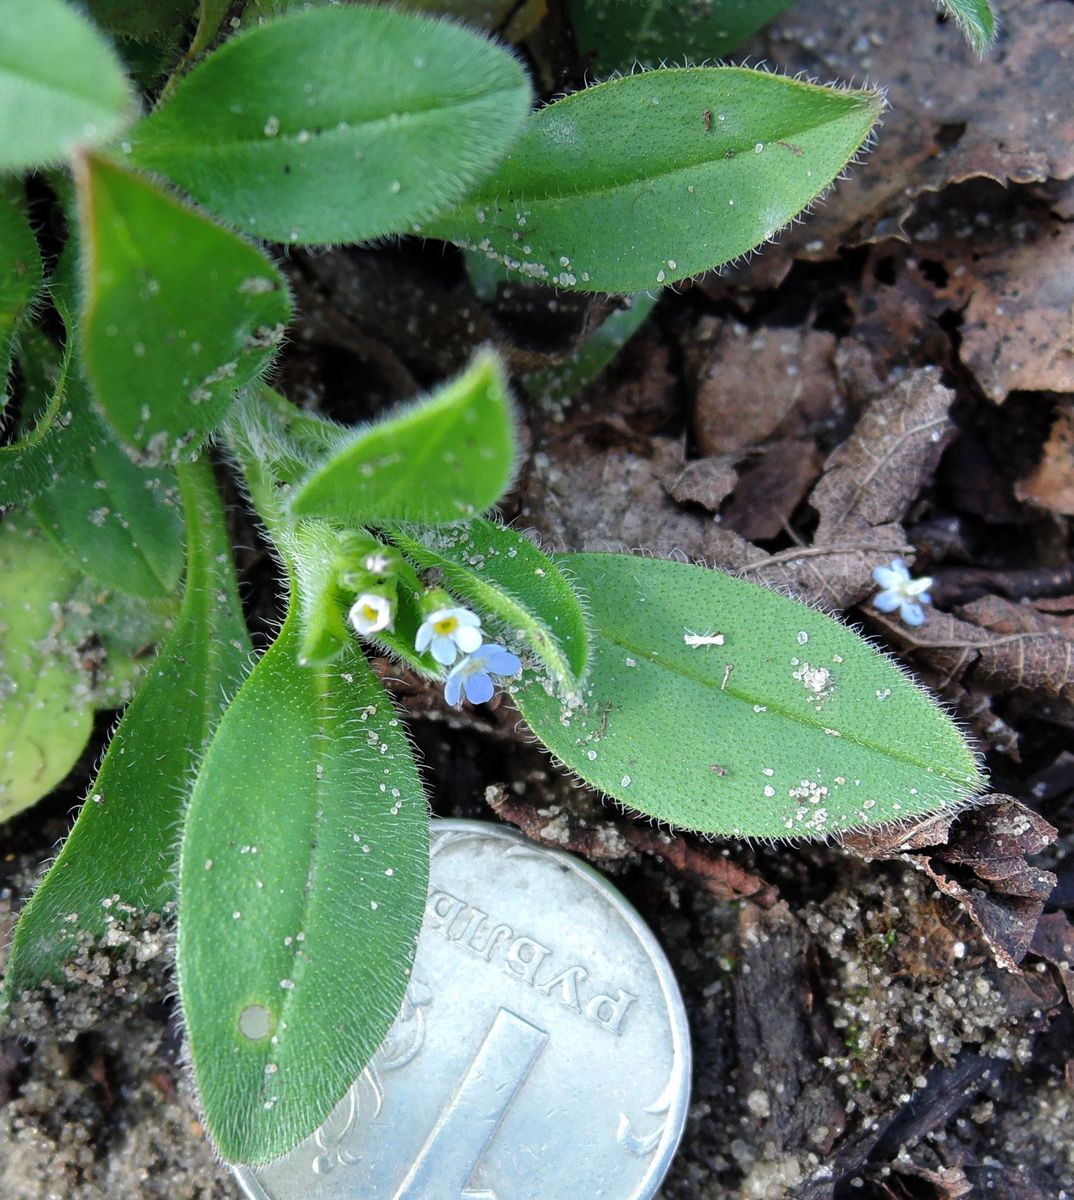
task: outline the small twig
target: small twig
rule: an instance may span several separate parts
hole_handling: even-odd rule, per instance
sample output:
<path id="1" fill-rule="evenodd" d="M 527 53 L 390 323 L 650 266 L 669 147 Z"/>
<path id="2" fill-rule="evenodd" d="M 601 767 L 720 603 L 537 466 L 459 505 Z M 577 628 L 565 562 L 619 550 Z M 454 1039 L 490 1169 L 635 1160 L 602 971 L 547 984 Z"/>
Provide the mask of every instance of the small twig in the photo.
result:
<path id="1" fill-rule="evenodd" d="M 909 544 L 901 546 L 860 544 L 844 546 L 816 546 L 792 549 L 774 554 L 762 561 L 745 565 L 737 569 L 740 575 L 749 572 L 762 571 L 772 566 L 804 558 L 830 556 L 852 553 L 869 553 L 900 554 L 913 553 L 915 548 Z"/>

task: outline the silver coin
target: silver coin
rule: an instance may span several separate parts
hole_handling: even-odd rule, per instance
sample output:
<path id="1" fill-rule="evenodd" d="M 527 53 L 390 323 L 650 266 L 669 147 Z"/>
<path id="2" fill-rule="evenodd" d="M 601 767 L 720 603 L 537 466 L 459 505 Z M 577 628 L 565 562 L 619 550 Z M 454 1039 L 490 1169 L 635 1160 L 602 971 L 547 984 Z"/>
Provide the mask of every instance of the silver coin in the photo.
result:
<path id="1" fill-rule="evenodd" d="M 660 1184 L 682 1135 L 689 1095 L 690 1053 L 686 1016 L 674 975 L 656 940 L 633 908 L 595 871 L 567 854 L 538 846 L 508 828 L 458 819 L 433 822 L 430 892 L 407 999 L 384 1044 L 322 1127 L 290 1154 L 261 1168 L 235 1170 L 251 1200 L 648 1200 Z"/>

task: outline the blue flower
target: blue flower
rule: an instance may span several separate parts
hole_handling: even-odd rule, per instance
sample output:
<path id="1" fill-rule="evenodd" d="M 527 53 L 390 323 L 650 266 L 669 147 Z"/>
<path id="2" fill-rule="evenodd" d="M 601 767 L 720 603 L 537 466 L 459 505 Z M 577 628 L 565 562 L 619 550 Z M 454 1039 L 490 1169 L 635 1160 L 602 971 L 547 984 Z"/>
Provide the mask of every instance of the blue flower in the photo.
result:
<path id="1" fill-rule="evenodd" d="M 516 677 L 521 671 L 520 659 L 500 644 L 484 644 L 459 662 L 450 672 L 445 683 L 445 699 L 453 706 L 459 705 L 463 694 L 470 703 L 477 704 L 489 701 L 495 691 L 492 676 L 503 678 Z"/>
<path id="2" fill-rule="evenodd" d="M 927 589 L 932 586 L 932 577 L 912 578 L 904 561 L 898 557 L 887 566 L 879 566 L 873 569 L 873 578 L 882 589 L 872 600 L 872 604 L 878 611 L 888 613 L 898 609 L 902 621 L 912 626 L 919 626 L 927 619 L 923 606 L 932 602 Z"/>
<path id="3" fill-rule="evenodd" d="M 431 648 L 432 657 L 443 666 L 449 666 L 454 663 L 459 653 L 466 654 L 474 652 L 482 645 L 481 620 L 475 613 L 463 607 L 443 607 L 430 613 L 417 630 L 415 645 L 419 654 Z"/>

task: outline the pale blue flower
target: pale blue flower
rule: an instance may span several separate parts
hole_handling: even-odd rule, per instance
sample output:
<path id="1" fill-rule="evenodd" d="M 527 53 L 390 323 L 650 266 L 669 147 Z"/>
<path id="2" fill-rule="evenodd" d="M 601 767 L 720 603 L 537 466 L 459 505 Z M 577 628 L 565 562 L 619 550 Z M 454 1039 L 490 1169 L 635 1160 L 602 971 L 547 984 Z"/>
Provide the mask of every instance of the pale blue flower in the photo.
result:
<path id="1" fill-rule="evenodd" d="M 472 704 L 484 703 L 491 699 L 494 692 L 493 676 L 504 678 L 516 677 L 521 671 L 520 659 L 500 644 L 484 644 L 460 661 L 450 672 L 445 683 L 445 699 L 453 706 L 459 705 L 463 695 Z"/>
<path id="2" fill-rule="evenodd" d="M 445 607 L 432 611 L 418 629 L 415 642 L 416 650 L 421 653 L 430 648 L 433 659 L 444 666 L 451 666 L 460 653 L 464 655 L 474 652 L 482 645 L 481 619 L 473 612 L 463 607 Z"/>
<path id="3" fill-rule="evenodd" d="M 872 600 L 873 607 L 882 612 L 888 613 L 898 609 L 902 620 L 910 626 L 919 626 L 927 619 L 923 606 L 932 602 L 927 589 L 932 586 L 932 577 L 913 579 L 903 559 L 897 557 L 887 566 L 879 566 L 873 569 L 873 577 L 882 590 Z"/>

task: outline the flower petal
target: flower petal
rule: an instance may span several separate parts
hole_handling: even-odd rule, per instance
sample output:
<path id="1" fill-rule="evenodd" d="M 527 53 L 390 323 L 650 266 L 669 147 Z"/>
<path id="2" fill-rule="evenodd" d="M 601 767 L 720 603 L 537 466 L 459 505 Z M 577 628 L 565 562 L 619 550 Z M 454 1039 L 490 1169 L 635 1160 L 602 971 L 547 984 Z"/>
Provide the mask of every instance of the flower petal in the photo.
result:
<path id="1" fill-rule="evenodd" d="M 891 612 L 898 608 L 904 604 L 904 598 L 893 589 L 888 589 L 877 594 L 871 602 L 873 607 L 879 611 L 886 613 Z"/>
<path id="2" fill-rule="evenodd" d="M 465 677 L 463 681 L 463 689 L 469 702 L 473 704 L 484 703 L 491 699 L 494 693 L 494 686 L 490 677 L 487 673 L 479 671 Z"/>
<path id="3" fill-rule="evenodd" d="M 452 636 L 457 647 L 464 653 L 472 653 L 482 646 L 482 634 L 479 627 L 460 623 Z"/>
<path id="4" fill-rule="evenodd" d="M 900 610 L 900 614 L 904 622 L 911 626 L 919 626 L 925 622 L 926 615 L 922 606 L 916 603 L 908 602 L 904 602 Z"/>
<path id="5" fill-rule="evenodd" d="M 450 610 L 451 615 L 458 621 L 460 625 L 468 627 L 479 627 L 481 624 L 481 619 L 475 612 L 463 607 L 458 607 Z"/>
<path id="6" fill-rule="evenodd" d="M 458 655 L 455 643 L 451 636 L 443 635 L 436 635 L 431 640 L 431 652 L 434 659 L 443 666 L 451 666 L 455 661 Z"/>
<path id="7" fill-rule="evenodd" d="M 457 670 L 451 672 L 446 680 L 444 691 L 445 699 L 449 705 L 456 706 L 460 704 L 463 679 L 461 673 Z"/>
<path id="8" fill-rule="evenodd" d="M 428 647 L 433 638 L 434 633 L 432 621 L 428 619 L 419 626 L 415 641 L 415 647 L 418 653 L 423 653 Z"/>
<path id="9" fill-rule="evenodd" d="M 504 677 L 511 677 L 517 675 L 521 672 L 521 661 L 516 655 L 508 651 L 503 647 L 498 645 L 492 645 L 489 654 L 485 659 L 488 669 L 494 674 Z"/>
<path id="10" fill-rule="evenodd" d="M 885 589 L 890 589 L 897 588 L 905 581 L 903 576 L 889 566 L 878 566 L 873 569 L 872 575 L 875 582 Z"/>

